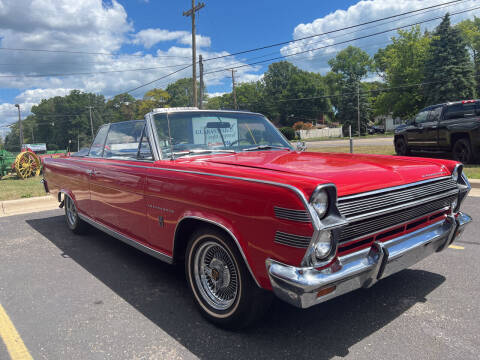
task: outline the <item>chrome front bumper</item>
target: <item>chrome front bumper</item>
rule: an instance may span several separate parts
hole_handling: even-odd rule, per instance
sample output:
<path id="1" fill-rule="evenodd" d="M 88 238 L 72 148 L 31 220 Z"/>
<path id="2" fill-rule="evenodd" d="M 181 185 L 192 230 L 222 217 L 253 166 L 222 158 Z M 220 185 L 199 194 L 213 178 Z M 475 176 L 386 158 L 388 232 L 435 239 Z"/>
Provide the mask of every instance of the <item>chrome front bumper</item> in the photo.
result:
<path id="1" fill-rule="evenodd" d="M 429 255 L 447 248 L 463 231 L 465 226 L 473 219 L 466 214 L 458 213 L 456 217 L 450 216 L 445 220 L 383 243 L 377 242 L 370 248 L 340 257 L 328 267 L 320 270 L 313 268 L 302 268 L 286 265 L 271 259 L 266 260 L 267 269 L 274 293 L 283 300 L 295 306 L 305 308 L 315 305 L 359 288 L 370 287 L 379 280 L 415 264 Z"/>

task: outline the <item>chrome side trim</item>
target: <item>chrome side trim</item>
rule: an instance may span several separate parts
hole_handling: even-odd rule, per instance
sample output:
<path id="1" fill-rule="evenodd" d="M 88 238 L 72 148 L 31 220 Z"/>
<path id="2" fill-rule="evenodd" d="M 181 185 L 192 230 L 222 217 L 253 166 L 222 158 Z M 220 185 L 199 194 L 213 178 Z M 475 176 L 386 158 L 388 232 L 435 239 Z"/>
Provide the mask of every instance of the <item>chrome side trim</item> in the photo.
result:
<path id="1" fill-rule="evenodd" d="M 174 233 L 174 239 L 172 252 L 175 256 L 175 241 L 177 234 L 178 227 L 183 220 L 190 219 L 194 219 L 206 222 L 212 224 L 221 228 L 229 234 L 234 241 L 237 247 L 241 254 L 247 268 L 258 287 L 261 287 L 254 274 L 247 260 L 242 247 L 239 242 L 235 235 L 227 228 L 223 225 L 213 220 L 206 218 L 195 216 L 185 216 L 180 219 L 177 223 Z"/>
<path id="2" fill-rule="evenodd" d="M 309 213 L 309 215 L 314 226 L 314 227 L 319 226 L 318 219 L 315 213 L 315 210 L 311 207 L 302 191 L 294 186 L 287 184 L 264 180 L 226 175 L 210 173 L 200 172 L 201 171 L 184 170 L 168 168 L 150 166 L 146 166 L 127 164 L 115 163 L 116 166 L 132 167 L 141 168 L 156 169 L 160 170 L 184 173 L 200 175 L 223 178 L 243 181 L 263 184 L 275 186 L 285 188 L 290 190 L 294 192 L 301 201 Z M 68 161 L 91 162 L 96 163 L 92 160 L 82 159 L 75 159 L 69 158 Z"/>
<path id="3" fill-rule="evenodd" d="M 274 239 L 274 242 L 280 244 L 298 248 L 302 248 L 307 249 L 310 243 L 312 237 L 310 236 L 305 236 L 294 234 L 287 233 L 280 231 L 276 231 Z"/>
<path id="4" fill-rule="evenodd" d="M 432 179 L 424 180 L 417 182 L 401 185 L 393 187 L 385 188 L 361 193 L 345 196 L 339 198 L 339 201 L 349 200 L 361 197 L 375 195 L 381 193 L 397 190 L 415 186 L 427 183 L 432 182 L 449 179 L 451 179 L 451 176 L 444 176 L 442 177 L 434 178 Z"/>
<path id="5" fill-rule="evenodd" d="M 274 207 L 274 213 L 276 218 L 281 219 L 299 222 L 307 222 L 309 223 L 311 221 L 308 212 L 304 210 L 292 209 L 275 206 Z"/>
<path id="6" fill-rule="evenodd" d="M 105 225 L 101 224 L 87 216 L 80 213 L 78 213 L 79 217 L 86 222 L 102 231 L 115 238 L 143 252 L 156 258 L 169 264 L 173 264 L 173 258 L 170 256 L 146 246 L 118 232 Z"/>

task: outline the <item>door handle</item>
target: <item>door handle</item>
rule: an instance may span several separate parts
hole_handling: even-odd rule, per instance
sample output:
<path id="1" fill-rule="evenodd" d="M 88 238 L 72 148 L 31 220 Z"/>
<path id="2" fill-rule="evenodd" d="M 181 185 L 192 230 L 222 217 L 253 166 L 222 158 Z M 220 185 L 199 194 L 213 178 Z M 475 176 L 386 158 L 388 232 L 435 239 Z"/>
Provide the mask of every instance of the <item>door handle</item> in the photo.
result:
<path id="1" fill-rule="evenodd" d="M 93 174 L 93 170 L 89 170 L 91 169 L 87 170 L 86 171 L 87 175 L 91 176 Z"/>

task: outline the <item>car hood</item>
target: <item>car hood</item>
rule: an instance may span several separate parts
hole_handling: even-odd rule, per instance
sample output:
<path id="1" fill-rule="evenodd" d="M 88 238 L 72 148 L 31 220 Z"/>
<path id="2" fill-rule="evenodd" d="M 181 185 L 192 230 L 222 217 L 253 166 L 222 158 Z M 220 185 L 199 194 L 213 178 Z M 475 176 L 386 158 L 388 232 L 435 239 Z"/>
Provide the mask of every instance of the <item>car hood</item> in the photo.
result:
<path id="1" fill-rule="evenodd" d="M 281 181 L 281 173 L 293 174 L 311 179 L 320 183 L 334 183 L 337 187 L 339 196 L 374 190 L 381 188 L 396 186 L 442 176 L 449 175 L 450 171 L 447 165 L 452 165 L 450 161 L 443 160 L 377 155 L 349 154 L 341 153 L 329 153 L 270 151 L 259 151 L 255 152 L 243 152 L 233 155 L 221 156 L 213 156 L 201 159 L 211 164 L 219 164 L 228 165 L 236 168 L 241 172 L 244 168 L 269 170 L 277 172 L 277 181 Z"/>

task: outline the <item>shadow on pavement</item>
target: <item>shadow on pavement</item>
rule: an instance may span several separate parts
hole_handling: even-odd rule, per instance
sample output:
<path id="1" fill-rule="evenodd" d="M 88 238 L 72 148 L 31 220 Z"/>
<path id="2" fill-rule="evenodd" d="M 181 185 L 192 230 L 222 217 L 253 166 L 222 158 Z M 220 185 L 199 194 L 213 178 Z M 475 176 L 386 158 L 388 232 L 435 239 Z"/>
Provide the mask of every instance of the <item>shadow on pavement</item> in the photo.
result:
<path id="1" fill-rule="evenodd" d="M 63 255 L 71 258 L 194 354 L 202 358 L 218 359 L 233 358 L 255 359 L 260 358 L 328 358 L 347 355 L 351 346 L 385 326 L 417 303 L 426 301 L 425 297 L 446 280 L 443 276 L 422 270 L 406 270 L 380 282 L 370 289 L 359 290 L 315 307 L 303 310 L 294 308 L 278 300 L 274 301 L 264 319 L 252 328 L 237 333 L 221 330 L 206 322 L 197 311 L 187 289 L 182 266 L 167 265 L 95 229 L 83 236 L 74 235 L 65 227 L 63 215 L 26 221 L 29 225 L 63 251 Z"/>

